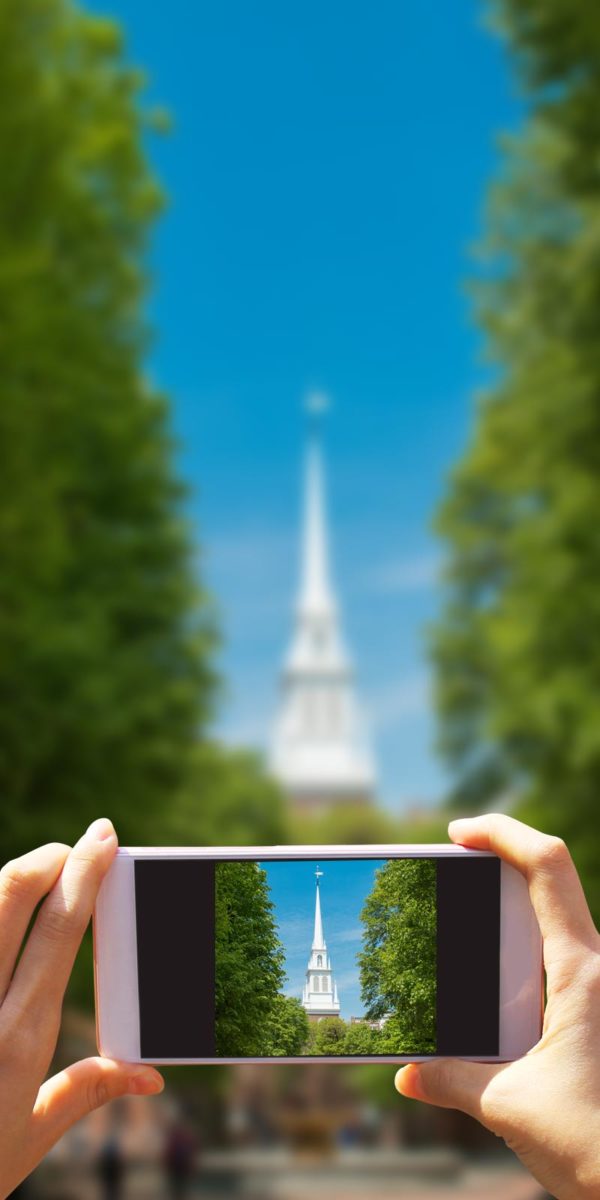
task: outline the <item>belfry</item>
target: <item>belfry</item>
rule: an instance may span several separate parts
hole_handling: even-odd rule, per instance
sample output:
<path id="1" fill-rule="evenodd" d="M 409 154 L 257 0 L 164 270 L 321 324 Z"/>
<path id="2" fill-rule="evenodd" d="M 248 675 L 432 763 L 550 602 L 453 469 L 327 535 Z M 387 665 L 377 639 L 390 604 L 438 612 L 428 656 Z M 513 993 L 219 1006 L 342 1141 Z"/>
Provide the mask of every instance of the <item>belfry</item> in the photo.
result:
<path id="1" fill-rule="evenodd" d="M 325 940 L 322 920 L 319 882 L 324 873 L 317 867 L 315 872 L 316 882 L 315 915 L 313 940 L 306 973 L 306 981 L 303 989 L 302 1004 L 310 1019 L 317 1020 L 330 1016 L 340 1016 L 340 1005 L 336 984 L 333 978 L 331 963 Z"/>
<path id="2" fill-rule="evenodd" d="M 294 805 L 305 810 L 320 810 L 346 803 L 370 803 L 374 790 L 374 771 L 354 687 L 354 671 L 341 636 L 337 607 L 330 579 L 320 438 L 320 417 L 326 406 L 325 397 L 317 395 L 309 398 L 308 407 L 311 424 L 306 464 L 305 502 L 301 581 L 293 638 L 282 670 L 280 700 L 270 758 L 271 769 Z"/>

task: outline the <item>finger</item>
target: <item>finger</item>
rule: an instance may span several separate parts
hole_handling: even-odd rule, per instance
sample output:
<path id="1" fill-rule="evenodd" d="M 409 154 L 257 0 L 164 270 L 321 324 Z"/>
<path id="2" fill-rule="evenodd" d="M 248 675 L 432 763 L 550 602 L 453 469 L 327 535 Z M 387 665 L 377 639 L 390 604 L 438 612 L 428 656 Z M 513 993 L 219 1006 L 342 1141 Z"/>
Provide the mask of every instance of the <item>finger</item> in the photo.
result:
<path id="1" fill-rule="evenodd" d="M 18 953 L 35 909 L 42 898 L 50 891 L 60 874 L 69 851 L 69 846 L 53 843 L 38 848 L 4 865 L 0 871 L 0 1005 L 4 998 L 13 973 Z"/>
<path id="2" fill-rule="evenodd" d="M 165 1083 L 158 1071 L 148 1065 L 134 1065 L 97 1057 L 77 1062 L 45 1082 L 40 1089 L 32 1115 L 31 1136 L 32 1149 L 37 1161 L 81 1118 L 112 1100 L 125 1095 L 151 1095 L 162 1091 Z"/>
<path id="3" fill-rule="evenodd" d="M 397 1072 L 395 1079 L 395 1087 L 402 1095 L 437 1106 L 458 1109 L 486 1123 L 482 1108 L 482 1100 L 486 1087 L 503 1066 L 468 1062 L 457 1059 L 438 1059 L 426 1063 L 410 1064 Z"/>
<path id="4" fill-rule="evenodd" d="M 34 1017 L 41 1004 L 46 1015 L 55 1014 L 60 1005 L 83 934 L 88 924 L 99 887 L 116 853 L 117 840 L 113 825 L 106 818 L 94 822 L 69 853 L 60 876 L 41 907 L 14 975 L 7 999 L 18 1011 L 27 1011 Z"/>
<path id="5" fill-rule="evenodd" d="M 531 899 L 545 943 L 550 945 L 566 936 L 588 945 L 598 938 L 578 875 L 566 845 L 561 839 L 544 834 L 504 814 L 490 814 L 474 818 L 452 821 L 449 826 L 449 834 L 452 840 L 470 848 L 491 850 L 522 873 L 527 880 Z"/>

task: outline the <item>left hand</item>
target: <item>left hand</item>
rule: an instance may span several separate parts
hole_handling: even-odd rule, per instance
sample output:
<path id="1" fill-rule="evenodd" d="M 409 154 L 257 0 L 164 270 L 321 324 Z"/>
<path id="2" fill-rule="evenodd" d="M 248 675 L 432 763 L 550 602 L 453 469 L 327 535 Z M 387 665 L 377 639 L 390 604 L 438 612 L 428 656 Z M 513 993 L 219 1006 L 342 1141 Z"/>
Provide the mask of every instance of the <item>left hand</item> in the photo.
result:
<path id="1" fill-rule="evenodd" d="M 0 872 L 0 1200 L 8 1196 L 59 1139 L 80 1118 L 114 1098 L 127 1094 L 150 1094 L 162 1091 L 163 1081 L 156 1069 L 95 1057 L 80 1061 L 44 1082 L 56 1045 L 65 989 L 101 883 L 115 855 L 118 840 L 110 821 L 102 819 L 94 822 L 73 849 L 59 843 L 43 846 L 5 865 Z M 45 896 L 20 958 L 19 954 L 34 911 Z"/>

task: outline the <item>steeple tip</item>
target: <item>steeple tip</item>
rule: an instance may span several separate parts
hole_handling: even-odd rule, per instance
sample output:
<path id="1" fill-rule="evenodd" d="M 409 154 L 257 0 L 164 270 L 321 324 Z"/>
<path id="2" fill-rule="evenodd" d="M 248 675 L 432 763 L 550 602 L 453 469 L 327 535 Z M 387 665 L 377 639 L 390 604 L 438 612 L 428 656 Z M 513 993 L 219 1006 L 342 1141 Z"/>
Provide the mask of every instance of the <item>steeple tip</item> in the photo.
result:
<path id="1" fill-rule="evenodd" d="M 313 418 L 322 416 L 331 406 L 330 398 L 324 391 L 312 390 L 306 394 L 304 405 L 307 414 Z"/>
<path id="2" fill-rule="evenodd" d="M 313 951 L 318 950 L 326 950 L 321 911 L 320 894 L 319 881 L 323 874 L 318 865 L 315 872 L 316 880 L 315 916 L 314 927 L 314 934 L 312 947 Z"/>
<path id="3" fill-rule="evenodd" d="M 323 393 L 312 393 L 307 400 L 307 409 L 311 423 L 307 448 L 305 472 L 305 502 L 302 574 L 300 607 L 308 613 L 330 611 L 333 607 L 333 598 L 330 580 L 326 526 L 323 469 L 321 455 L 320 421 L 328 403 Z"/>

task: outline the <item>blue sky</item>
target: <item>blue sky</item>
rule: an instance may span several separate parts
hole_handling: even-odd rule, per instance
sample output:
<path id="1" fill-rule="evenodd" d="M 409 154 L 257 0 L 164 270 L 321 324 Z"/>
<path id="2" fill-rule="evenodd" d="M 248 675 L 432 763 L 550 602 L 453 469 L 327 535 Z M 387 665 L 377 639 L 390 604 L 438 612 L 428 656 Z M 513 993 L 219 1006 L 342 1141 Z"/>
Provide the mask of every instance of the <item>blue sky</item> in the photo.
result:
<path id="1" fill-rule="evenodd" d="M 148 365 L 153 377 L 172 395 L 181 469 L 194 491 L 190 510 L 201 548 L 200 564 L 219 602 L 224 641 L 220 662 L 226 681 L 217 727 L 228 740 L 265 745 L 275 704 L 277 669 L 289 635 L 296 580 L 303 393 L 317 385 L 334 399 L 325 434 L 330 508 L 334 536 L 334 573 L 342 601 L 345 628 L 371 721 L 383 803 L 396 810 L 439 799 L 447 782 L 432 749 L 433 723 L 423 629 L 435 614 L 437 549 L 429 525 L 450 469 L 468 437 L 473 393 L 484 376 L 462 286 L 469 272 L 469 247 L 480 232 L 484 188 L 497 162 L 496 134 L 518 124 L 519 110 L 502 49 L 481 26 L 482 7 L 473 0 L 382 0 L 377 6 L 332 0 L 282 4 L 273 0 L 173 0 L 167 5 L 131 0 L 96 0 L 95 8 L 119 18 L 127 29 L 127 55 L 149 72 L 148 100 L 169 107 L 175 122 L 171 137 L 151 140 L 150 155 L 171 199 L 152 252 L 156 288 L 150 311 L 159 334 Z"/>
<path id="2" fill-rule="evenodd" d="M 385 860 L 355 860 L 320 860 L 319 865 L 323 873 L 320 883 L 323 927 L 334 976 L 337 983 L 342 1017 L 347 1020 L 352 1016 L 362 1016 L 364 1011 L 361 1000 L 358 968 L 356 956 L 361 947 L 360 913 L 373 884 L 376 869 L 383 865 Z M 259 864 L 266 870 L 280 938 L 285 948 L 288 980 L 284 990 L 289 994 L 301 997 L 313 937 L 315 905 L 315 860 L 282 862 L 272 861 Z"/>

